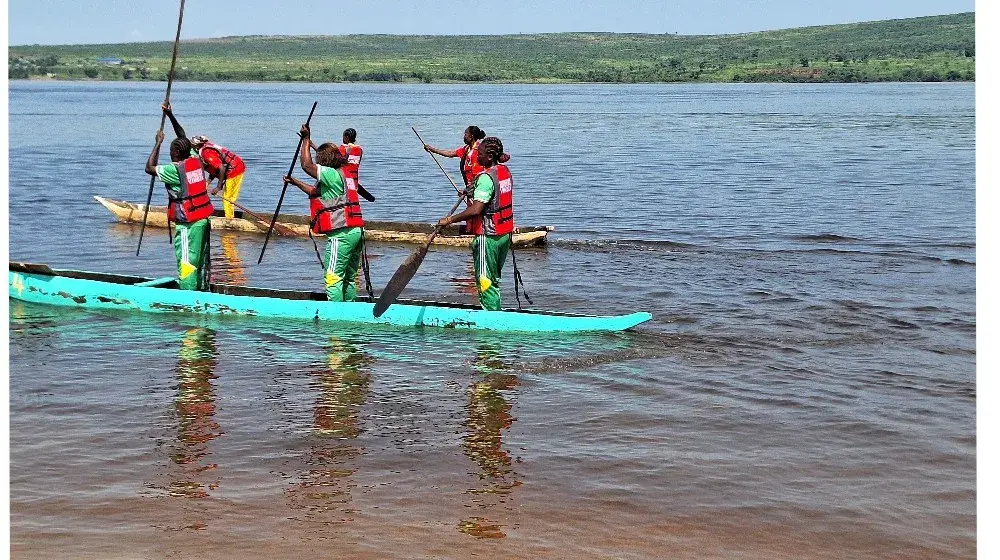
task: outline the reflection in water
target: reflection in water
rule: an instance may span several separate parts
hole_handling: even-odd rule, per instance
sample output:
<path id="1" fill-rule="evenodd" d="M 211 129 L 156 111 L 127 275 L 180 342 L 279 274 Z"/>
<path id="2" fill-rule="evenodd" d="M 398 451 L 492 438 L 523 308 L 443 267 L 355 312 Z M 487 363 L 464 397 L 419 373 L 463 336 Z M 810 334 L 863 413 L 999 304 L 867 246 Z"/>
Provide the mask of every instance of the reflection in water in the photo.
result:
<path id="1" fill-rule="evenodd" d="M 459 293 L 478 297 L 478 286 L 475 278 L 474 265 L 470 256 L 465 264 L 466 274 L 458 277 L 450 276 L 448 280 L 456 289 Z"/>
<path id="2" fill-rule="evenodd" d="M 246 276 L 236 243 L 238 237 L 231 233 L 222 232 L 219 236 L 222 257 L 221 262 L 213 263 L 213 277 L 211 281 L 241 286 L 246 285 Z"/>
<path id="3" fill-rule="evenodd" d="M 208 462 L 210 454 L 208 443 L 223 434 L 215 418 L 215 395 L 213 381 L 216 377 L 213 371 L 217 360 L 216 332 L 211 329 L 198 327 L 187 330 L 184 334 L 177 364 L 178 393 L 175 405 L 178 423 L 177 445 L 171 455 L 173 463 L 182 467 L 173 474 L 167 492 L 172 496 L 195 498 L 205 498 L 209 496 L 209 491 L 217 488 L 219 483 L 217 476 L 211 476 L 218 465 Z"/>
<path id="4" fill-rule="evenodd" d="M 300 481 L 286 492 L 293 508 L 303 510 L 302 520 L 320 523 L 333 523 L 351 521 L 350 516 L 357 512 L 350 507 L 350 491 L 354 484 L 350 478 L 357 468 L 352 463 L 363 452 L 353 441 L 361 432 L 358 417 L 371 383 L 371 375 L 365 370 L 375 360 L 362 352 L 353 343 L 331 336 L 327 361 L 313 372 L 310 385 L 318 391 L 314 409 L 310 451 L 306 459 L 309 468 L 300 475 Z"/>
<path id="5" fill-rule="evenodd" d="M 519 383 L 516 375 L 506 372 L 512 369 L 500 359 L 500 343 L 482 342 L 472 363 L 474 371 L 483 378 L 474 382 L 469 389 L 468 417 L 466 423 L 467 432 L 463 444 L 464 453 L 479 466 L 478 484 L 465 492 L 471 496 L 472 506 L 478 508 L 481 515 L 475 515 L 459 523 L 459 531 L 480 538 L 504 538 L 503 525 L 486 517 L 490 511 L 507 502 L 514 488 L 522 484 L 513 468 L 511 455 L 503 446 L 502 433 L 511 427 L 515 419 L 510 413 L 512 406 L 504 397 L 505 392 L 514 390 Z"/>

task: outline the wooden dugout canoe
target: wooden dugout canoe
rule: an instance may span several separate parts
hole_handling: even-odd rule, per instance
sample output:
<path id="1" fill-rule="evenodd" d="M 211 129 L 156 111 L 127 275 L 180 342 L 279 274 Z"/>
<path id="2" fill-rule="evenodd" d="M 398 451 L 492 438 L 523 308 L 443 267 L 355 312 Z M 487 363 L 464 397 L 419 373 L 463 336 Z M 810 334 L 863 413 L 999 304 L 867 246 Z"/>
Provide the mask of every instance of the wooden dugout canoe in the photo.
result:
<path id="1" fill-rule="evenodd" d="M 400 299 L 378 318 L 373 316 L 374 303 L 365 296 L 354 302 L 328 302 L 324 292 L 269 289 L 213 284 L 210 292 L 180 290 L 174 277 L 158 279 L 70 270 L 54 270 L 43 264 L 10 262 L 9 266 L 9 298 L 36 303 L 92 309 L 115 309 L 162 313 L 186 313 L 253 316 L 251 317 L 332 321 L 403 326 L 423 326 L 464 329 L 523 332 L 562 332 L 623 331 L 651 319 L 651 314 L 642 312 L 616 316 L 594 316 L 531 310 L 485 311 L 475 305 Z"/>
<path id="2" fill-rule="evenodd" d="M 410 222 L 382 222 L 366 220 L 365 229 L 366 239 L 371 241 L 425 244 L 435 225 Z M 266 234 L 270 222 L 259 220 L 237 209 L 234 219 L 226 219 L 220 207 L 211 218 L 211 228 Z M 145 205 L 110 199 L 94 195 L 95 200 L 109 210 L 123 223 L 142 223 Z M 554 230 L 552 226 L 517 228 L 512 239 L 515 247 L 527 247 L 544 245 L 548 231 Z M 463 247 L 470 247 L 473 236 L 460 234 L 458 225 L 452 225 L 444 228 L 433 240 L 433 244 Z M 304 237 L 308 237 L 309 217 L 305 215 L 279 214 L 276 223 Z M 150 206 L 146 226 L 167 228 L 166 206 Z M 261 217 L 270 218 L 272 213 L 258 212 Z M 278 235 L 277 230 L 271 235 Z"/>

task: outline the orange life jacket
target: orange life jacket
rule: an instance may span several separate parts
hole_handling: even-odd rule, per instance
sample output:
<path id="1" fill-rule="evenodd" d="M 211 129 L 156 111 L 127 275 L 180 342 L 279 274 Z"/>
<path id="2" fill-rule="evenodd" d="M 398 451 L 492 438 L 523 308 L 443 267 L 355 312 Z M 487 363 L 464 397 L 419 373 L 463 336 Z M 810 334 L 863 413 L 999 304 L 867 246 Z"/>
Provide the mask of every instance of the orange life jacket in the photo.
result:
<path id="1" fill-rule="evenodd" d="M 233 177 L 237 176 L 245 172 L 245 165 L 242 159 L 232 151 L 222 146 L 206 142 L 199 151 L 199 153 L 206 165 L 205 165 L 209 172 L 216 173 L 220 170 L 207 156 L 206 151 L 216 152 L 218 158 L 216 159 L 229 166 L 228 176 Z"/>
<path id="2" fill-rule="evenodd" d="M 167 189 L 168 197 L 168 217 L 170 221 L 183 224 L 192 223 L 212 215 L 214 208 L 207 192 L 207 183 L 201 159 L 194 157 L 190 157 L 181 162 L 173 164 L 177 170 L 180 181 L 179 191 L 176 195 L 170 188 Z"/>
<path id="3" fill-rule="evenodd" d="M 310 198 L 311 231 L 317 234 L 326 234 L 345 227 L 363 227 L 364 223 L 358 196 L 356 180 L 346 176 L 340 169 L 336 169 L 344 182 L 346 192 L 343 196 L 326 199 L 317 196 Z"/>
<path id="4" fill-rule="evenodd" d="M 481 140 L 475 140 L 472 146 L 466 146 L 464 154 L 460 161 L 460 170 L 466 185 L 471 185 L 476 176 L 485 170 L 478 162 L 478 150 Z"/>
<path id="5" fill-rule="evenodd" d="M 359 169 L 363 153 L 361 146 L 352 144 L 350 145 L 342 145 L 338 148 L 347 158 L 347 162 L 341 168 L 342 174 L 346 177 L 352 178 L 357 182 L 359 175 Z"/>
<path id="6" fill-rule="evenodd" d="M 501 235 L 512 233 L 514 229 L 514 219 L 512 207 L 513 185 L 512 177 L 507 167 L 502 164 L 498 164 L 480 173 L 473 182 L 473 186 L 479 176 L 486 175 L 490 177 L 494 185 L 493 195 L 482 215 L 471 218 L 467 221 L 469 234 L 478 235 Z"/>

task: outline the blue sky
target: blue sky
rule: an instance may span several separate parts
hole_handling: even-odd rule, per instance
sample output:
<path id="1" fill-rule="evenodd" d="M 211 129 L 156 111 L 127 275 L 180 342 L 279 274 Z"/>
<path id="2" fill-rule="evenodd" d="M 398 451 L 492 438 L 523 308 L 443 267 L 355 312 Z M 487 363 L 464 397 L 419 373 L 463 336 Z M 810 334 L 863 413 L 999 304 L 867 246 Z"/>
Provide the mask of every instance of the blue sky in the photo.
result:
<path id="1" fill-rule="evenodd" d="M 297 2 L 259 0 L 187 0 L 182 38 L 202 38 L 235 35 L 320 35 L 358 33 L 421 34 L 484 34 L 591 31 L 697 34 L 718 34 L 935 15 L 974 11 L 974 0 L 685 0 L 667 1 L 645 0 L 580 0 L 574 3 L 545 0 L 451 1 L 402 2 L 397 0 L 361 1 L 301 0 Z M 8 7 L 8 45 L 106 43 L 173 39 L 180 0 L 71 0 L 10 0 Z"/>

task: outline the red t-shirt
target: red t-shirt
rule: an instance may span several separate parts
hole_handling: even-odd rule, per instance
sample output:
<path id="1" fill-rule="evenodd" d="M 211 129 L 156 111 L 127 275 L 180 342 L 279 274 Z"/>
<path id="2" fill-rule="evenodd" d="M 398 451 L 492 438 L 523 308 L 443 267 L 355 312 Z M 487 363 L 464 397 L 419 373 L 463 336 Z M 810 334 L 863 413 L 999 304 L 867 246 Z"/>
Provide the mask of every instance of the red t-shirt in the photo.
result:
<path id="1" fill-rule="evenodd" d="M 218 172 L 222 164 L 222 159 L 220 156 L 220 152 L 227 157 L 230 168 L 228 174 L 229 177 L 235 177 L 245 172 L 245 165 L 242 159 L 234 153 L 224 147 L 212 144 L 207 144 L 201 148 L 199 154 L 209 172 L 214 174 Z"/>

